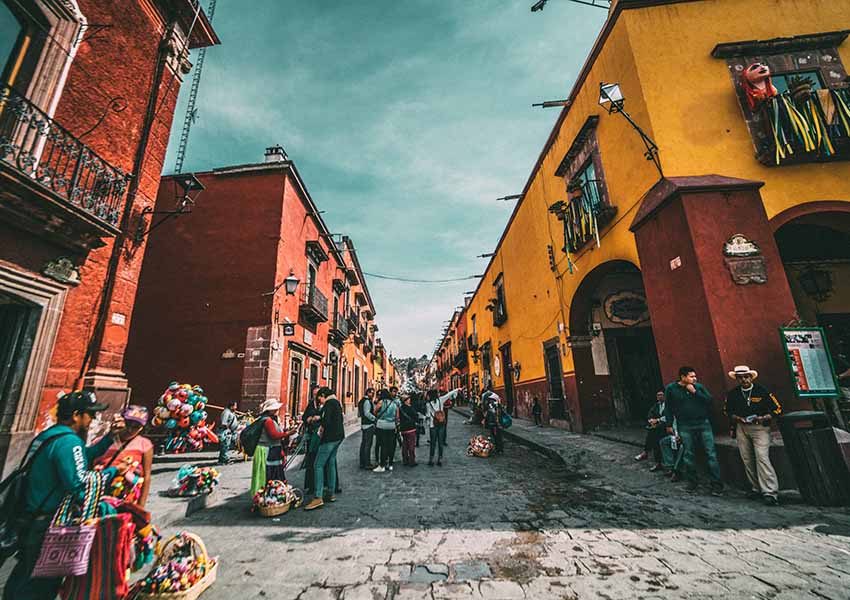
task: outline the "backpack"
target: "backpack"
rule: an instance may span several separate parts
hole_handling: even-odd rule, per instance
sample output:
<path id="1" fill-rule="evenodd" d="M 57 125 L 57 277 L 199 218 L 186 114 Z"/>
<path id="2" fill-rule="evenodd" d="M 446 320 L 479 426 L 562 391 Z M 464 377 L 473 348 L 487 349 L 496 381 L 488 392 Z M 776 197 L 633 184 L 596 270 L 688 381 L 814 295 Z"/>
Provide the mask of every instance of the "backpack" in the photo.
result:
<path id="1" fill-rule="evenodd" d="M 511 427 L 512 423 L 512 419 L 511 415 L 506 412 L 502 412 L 500 418 L 500 424 L 503 429 L 507 429 Z"/>
<path id="2" fill-rule="evenodd" d="M 29 472 L 37 456 L 57 439 L 73 433 L 63 432 L 45 439 L 27 461 L 26 456 L 29 452 L 29 448 L 20 465 L 5 479 L 0 484 L 0 567 L 10 557 L 18 551 L 21 531 L 26 522 L 24 511 L 25 493 Z M 42 505 L 52 494 L 53 490 L 42 500 Z"/>
<path id="3" fill-rule="evenodd" d="M 267 417 L 261 417 L 256 419 L 242 430 L 239 436 L 239 441 L 243 451 L 248 457 L 253 457 L 255 451 L 258 444 L 264 428 L 264 424 Z"/>
<path id="4" fill-rule="evenodd" d="M 365 418 L 364 417 L 364 407 L 366 399 L 365 397 L 359 401 L 358 406 L 358 417 L 361 419 Z"/>

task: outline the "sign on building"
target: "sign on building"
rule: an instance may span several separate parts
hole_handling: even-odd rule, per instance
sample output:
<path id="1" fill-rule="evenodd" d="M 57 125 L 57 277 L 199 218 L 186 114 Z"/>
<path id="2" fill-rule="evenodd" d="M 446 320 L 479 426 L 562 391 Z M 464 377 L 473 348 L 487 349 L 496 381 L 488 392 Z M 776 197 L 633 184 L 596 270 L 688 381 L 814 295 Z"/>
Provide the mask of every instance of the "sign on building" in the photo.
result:
<path id="1" fill-rule="evenodd" d="M 829 352 L 823 329 L 818 327 L 809 328 L 780 328 L 781 338 L 798 397 L 804 398 L 811 397 L 838 397 L 840 393 L 834 373 L 831 356 Z"/>

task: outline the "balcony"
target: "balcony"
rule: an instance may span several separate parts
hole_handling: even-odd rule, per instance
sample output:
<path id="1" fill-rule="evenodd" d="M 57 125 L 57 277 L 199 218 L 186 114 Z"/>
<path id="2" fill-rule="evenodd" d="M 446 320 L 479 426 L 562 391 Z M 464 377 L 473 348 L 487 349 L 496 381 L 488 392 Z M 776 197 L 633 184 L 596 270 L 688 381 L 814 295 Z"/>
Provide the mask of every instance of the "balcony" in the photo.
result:
<path id="1" fill-rule="evenodd" d="M 84 252 L 105 245 L 101 238 L 117 236 L 130 177 L 121 170 L 108 163 L 15 90 L 0 83 L 0 191 L 0 218 L 21 228 L 47 238 L 67 248 Z"/>
<path id="2" fill-rule="evenodd" d="M 304 286 L 301 298 L 301 303 L 299 307 L 299 312 L 302 319 L 310 323 L 328 322 L 328 299 L 314 286 Z"/>
<path id="3" fill-rule="evenodd" d="M 329 335 L 332 341 L 342 345 L 348 337 L 349 333 L 348 320 L 339 313 L 334 313 L 329 330 Z"/>
<path id="4" fill-rule="evenodd" d="M 357 344 L 364 344 L 367 338 L 367 333 L 365 324 L 359 324 L 354 331 L 354 339 Z"/>

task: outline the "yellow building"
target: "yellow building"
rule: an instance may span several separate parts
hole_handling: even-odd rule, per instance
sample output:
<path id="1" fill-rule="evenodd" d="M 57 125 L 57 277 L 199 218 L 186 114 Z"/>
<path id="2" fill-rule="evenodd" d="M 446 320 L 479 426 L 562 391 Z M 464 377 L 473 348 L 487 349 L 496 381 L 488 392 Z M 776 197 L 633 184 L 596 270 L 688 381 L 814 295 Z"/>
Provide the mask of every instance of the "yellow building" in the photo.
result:
<path id="1" fill-rule="evenodd" d="M 850 341 L 850 97 L 846 67 L 850 62 L 846 28 L 850 20 L 850 3 L 831 0 L 614 0 L 607 20 L 542 151 L 466 313 L 472 380 L 493 386 L 521 416 L 529 416 L 533 396 L 539 397 L 547 420 L 578 432 L 609 421 L 634 421 L 643 417 L 659 386 L 674 379 L 680 365 L 692 365 L 718 401 L 731 383 L 724 373 L 738 363 L 755 367 L 790 407 L 795 404 L 791 378 L 777 328 L 795 321 L 824 327 L 833 350 Z M 773 88 L 761 84 L 754 62 L 771 68 Z M 601 82 L 620 85 L 605 90 L 616 101 L 600 104 Z M 645 156 L 653 140 L 657 147 L 657 166 Z"/>

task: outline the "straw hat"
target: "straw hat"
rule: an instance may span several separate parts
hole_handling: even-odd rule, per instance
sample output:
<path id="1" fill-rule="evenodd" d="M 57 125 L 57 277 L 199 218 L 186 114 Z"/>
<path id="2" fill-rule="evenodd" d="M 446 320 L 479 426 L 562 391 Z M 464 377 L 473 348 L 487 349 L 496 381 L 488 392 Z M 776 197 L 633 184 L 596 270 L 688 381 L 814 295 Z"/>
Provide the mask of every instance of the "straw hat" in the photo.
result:
<path id="1" fill-rule="evenodd" d="M 269 398 L 264 401 L 260 408 L 260 412 L 263 413 L 271 411 L 277 411 L 282 407 L 282 403 L 276 398 Z"/>
<path id="2" fill-rule="evenodd" d="M 735 366 L 733 370 L 728 372 L 728 376 L 733 379 L 741 375 L 751 375 L 754 381 L 758 376 L 758 372 L 744 365 L 739 366 Z"/>

